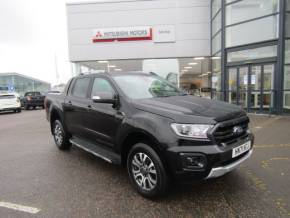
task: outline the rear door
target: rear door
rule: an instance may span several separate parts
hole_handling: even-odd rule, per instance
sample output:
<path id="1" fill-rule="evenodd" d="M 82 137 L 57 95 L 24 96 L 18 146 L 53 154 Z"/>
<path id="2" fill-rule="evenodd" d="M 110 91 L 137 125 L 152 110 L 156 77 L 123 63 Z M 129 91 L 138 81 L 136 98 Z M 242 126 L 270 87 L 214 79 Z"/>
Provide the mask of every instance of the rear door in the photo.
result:
<path id="1" fill-rule="evenodd" d="M 71 134 L 76 136 L 85 137 L 85 133 L 84 126 L 85 125 L 84 118 L 86 114 L 88 111 L 89 98 L 88 97 L 88 92 L 90 84 L 90 77 L 81 77 L 77 79 L 76 79 L 72 85 L 72 87 L 69 91 L 67 97 L 65 98 L 64 105 L 64 116 L 66 127 L 67 125 L 68 130 Z"/>

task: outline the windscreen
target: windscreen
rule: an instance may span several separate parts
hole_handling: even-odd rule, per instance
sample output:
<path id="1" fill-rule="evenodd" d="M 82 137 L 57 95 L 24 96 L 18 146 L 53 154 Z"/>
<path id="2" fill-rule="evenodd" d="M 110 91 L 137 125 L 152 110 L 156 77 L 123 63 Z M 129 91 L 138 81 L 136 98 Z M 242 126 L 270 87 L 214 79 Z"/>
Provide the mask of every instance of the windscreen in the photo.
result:
<path id="1" fill-rule="evenodd" d="M 122 75 L 114 76 L 114 79 L 123 92 L 130 98 L 135 99 L 155 98 L 158 97 L 168 97 L 173 96 L 184 95 L 184 93 L 180 91 L 177 87 L 165 80 L 160 77 L 153 75 L 145 75 L 141 74 L 139 75 L 133 74 L 135 75 Z"/>

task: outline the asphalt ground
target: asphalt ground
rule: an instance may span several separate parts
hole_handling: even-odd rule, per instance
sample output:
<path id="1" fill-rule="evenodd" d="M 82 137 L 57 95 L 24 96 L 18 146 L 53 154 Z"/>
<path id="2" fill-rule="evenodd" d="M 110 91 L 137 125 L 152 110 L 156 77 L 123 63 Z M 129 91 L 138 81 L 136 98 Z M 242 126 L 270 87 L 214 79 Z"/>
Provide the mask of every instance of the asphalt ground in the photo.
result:
<path id="1" fill-rule="evenodd" d="M 10 113 L 0 114 L 0 218 L 19 217 L 51 217 L 55 218 L 78 217 L 229 217 L 290 217 L 290 117 L 274 117 L 250 115 L 251 119 L 251 128 L 256 136 L 254 155 L 238 169 L 220 178 L 190 185 L 173 185 L 166 197 L 155 201 L 145 199 L 138 195 L 130 185 L 126 170 L 118 166 L 111 165 L 75 147 L 68 152 L 58 151 L 49 132 L 49 124 L 45 119 L 44 110 L 31 110 L 16 114 Z M 20 205 L 30 207 L 25 208 Z"/>

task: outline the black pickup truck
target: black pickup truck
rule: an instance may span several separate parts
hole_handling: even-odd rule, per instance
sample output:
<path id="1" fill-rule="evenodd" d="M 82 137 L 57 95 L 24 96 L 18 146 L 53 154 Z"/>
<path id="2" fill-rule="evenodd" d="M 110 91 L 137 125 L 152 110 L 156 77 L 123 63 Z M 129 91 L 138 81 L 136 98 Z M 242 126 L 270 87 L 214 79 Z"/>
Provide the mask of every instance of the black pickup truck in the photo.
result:
<path id="1" fill-rule="evenodd" d="M 247 114 L 238 107 L 224 102 L 197 97 L 189 96 L 167 81 L 156 75 L 136 72 L 122 73 L 112 73 L 81 75 L 70 80 L 64 92 L 59 95 L 48 95 L 45 100 L 45 104 L 47 119 L 51 125 L 51 132 L 59 149 L 66 150 L 73 145 L 81 148 L 110 163 L 123 165 L 127 169 L 131 183 L 142 196 L 152 198 L 164 194 L 168 187 L 169 181 L 190 182 L 218 177 L 230 172 L 251 156 L 254 138 L 248 127 L 249 121 Z"/>
<path id="2" fill-rule="evenodd" d="M 44 98 L 46 97 L 39 92 L 35 91 L 30 91 L 32 92 L 26 92 L 24 96 L 21 100 L 21 105 L 27 110 L 31 108 L 31 106 L 34 110 L 36 107 L 40 107 L 44 108 Z"/>

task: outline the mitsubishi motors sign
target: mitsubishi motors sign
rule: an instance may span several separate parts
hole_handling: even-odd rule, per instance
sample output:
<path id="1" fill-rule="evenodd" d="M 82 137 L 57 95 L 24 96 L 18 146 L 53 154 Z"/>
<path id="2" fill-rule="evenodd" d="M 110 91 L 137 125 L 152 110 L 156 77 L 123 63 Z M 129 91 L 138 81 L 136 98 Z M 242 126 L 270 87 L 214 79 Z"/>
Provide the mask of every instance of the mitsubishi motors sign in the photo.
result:
<path id="1" fill-rule="evenodd" d="M 153 36 L 153 32 L 151 27 L 147 27 L 141 26 L 143 27 L 124 27 L 114 28 L 94 29 L 93 32 L 93 40 L 92 38 L 93 43 L 104 42 L 125 41 L 135 41 L 148 40 L 152 40 Z"/>

